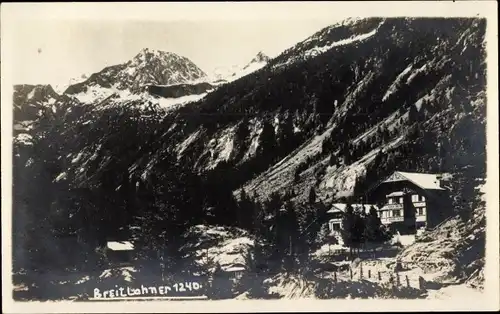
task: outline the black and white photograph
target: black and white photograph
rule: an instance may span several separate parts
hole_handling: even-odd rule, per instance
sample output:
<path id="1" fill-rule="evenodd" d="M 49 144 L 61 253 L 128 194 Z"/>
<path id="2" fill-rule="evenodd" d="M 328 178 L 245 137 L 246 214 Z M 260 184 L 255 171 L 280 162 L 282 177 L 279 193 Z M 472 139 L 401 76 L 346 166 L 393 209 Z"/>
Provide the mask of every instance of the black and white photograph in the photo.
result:
<path id="1" fill-rule="evenodd" d="M 13 3 L 2 6 L 2 253 L 4 296 L 13 314 L 18 306 L 34 304 L 30 311 L 43 311 L 47 303 L 103 311 L 104 305 L 126 311 L 154 302 L 162 312 L 172 306 L 196 304 L 200 311 L 209 311 L 211 304 L 233 304 L 222 311 L 249 311 L 245 304 L 256 300 L 262 305 L 307 300 L 313 305 L 328 300 L 327 311 L 337 310 L 335 301 L 349 301 L 348 311 L 360 300 L 384 301 L 413 300 L 412 309 L 428 309 L 431 301 L 444 302 L 451 309 L 498 309 L 499 258 L 498 195 L 498 39 L 496 2 L 473 1 L 409 3 L 411 2 L 333 2 L 201 3 L 31 4 Z"/>

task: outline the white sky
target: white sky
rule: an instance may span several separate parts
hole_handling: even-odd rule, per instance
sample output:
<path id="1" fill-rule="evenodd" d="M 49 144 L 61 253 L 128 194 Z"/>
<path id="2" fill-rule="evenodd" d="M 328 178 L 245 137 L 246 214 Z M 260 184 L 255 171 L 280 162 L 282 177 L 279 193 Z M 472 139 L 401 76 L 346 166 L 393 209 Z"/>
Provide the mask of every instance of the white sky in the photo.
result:
<path id="1" fill-rule="evenodd" d="M 175 21 L 169 22 L 125 21 L 110 21 L 106 22 L 94 21 L 38 21 L 20 25 L 15 31 L 15 37 L 25 39 L 13 41 L 14 59 L 14 83 L 45 84 L 62 84 L 72 78 L 99 71 L 106 66 L 117 64 L 129 60 L 143 48 L 155 49 L 173 52 L 188 58 L 209 74 L 218 66 L 244 65 L 250 61 L 260 50 L 272 57 L 311 35 L 322 28 L 336 22 L 335 18 L 325 18 L 317 20 L 304 20 L 299 22 L 292 20 L 258 21 Z"/>
<path id="2" fill-rule="evenodd" d="M 174 52 L 190 59 L 209 75 L 216 66 L 244 65 L 260 50 L 272 57 L 311 35 L 322 28 L 349 17 L 392 16 L 472 16 L 490 11 L 487 7 L 466 1 L 453 3 L 443 2 L 355 2 L 305 2 L 277 2 L 159 3 L 14 3 L 2 4 L 2 47 L 8 46 L 8 51 L 2 51 L 2 56 L 10 62 L 4 68 L 12 73 L 12 82 L 16 84 L 24 83 L 37 84 L 65 84 L 72 78 L 99 71 L 106 66 L 118 64 L 129 60 L 143 48 L 147 48 Z"/>

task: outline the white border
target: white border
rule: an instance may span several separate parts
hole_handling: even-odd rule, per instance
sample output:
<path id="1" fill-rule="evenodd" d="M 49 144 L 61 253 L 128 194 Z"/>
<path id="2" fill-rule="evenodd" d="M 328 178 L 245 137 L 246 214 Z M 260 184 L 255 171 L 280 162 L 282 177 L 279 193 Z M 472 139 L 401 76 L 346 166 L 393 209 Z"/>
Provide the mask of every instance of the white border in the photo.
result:
<path id="1" fill-rule="evenodd" d="M 205 312 L 215 312 L 308 311 L 393 311 L 416 310 L 494 310 L 499 308 L 499 220 L 498 171 L 498 60 L 497 6 L 496 1 L 443 1 L 353 2 L 326 2 L 200 3 L 7 3 L 1 5 L 1 46 L 2 145 L 2 280 L 3 310 L 8 313 L 63 312 L 182 312 L 186 311 Z M 319 16 L 336 18 L 381 16 L 390 17 L 406 16 L 411 17 L 487 17 L 487 146 L 487 224 L 486 228 L 487 242 L 485 274 L 485 291 L 483 299 L 468 300 L 466 295 L 459 300 L 354 300 L 313 300 L 243 301 L 229 300 L 225 301 L 151 302 L 116 302 L 104 303 L 47 302 L 13 303 L 12 298 L 12 284 L 10 275 L 11 255 L 10 235 L 11 226 L 10 215 L 12 186 L 10 180 L 12 173 L 11 161 L 12 137 L 11 68 L 9 62 L 14 52 L 9 49 L 9 42 L 14 39 L 9 31 L 18 23 L 25 23 L 35 19 L 136 20 L 162 21 L 171 20 L 237 20 L 248 19 L 256 21 L 260 19 L 311 19 Z"/>

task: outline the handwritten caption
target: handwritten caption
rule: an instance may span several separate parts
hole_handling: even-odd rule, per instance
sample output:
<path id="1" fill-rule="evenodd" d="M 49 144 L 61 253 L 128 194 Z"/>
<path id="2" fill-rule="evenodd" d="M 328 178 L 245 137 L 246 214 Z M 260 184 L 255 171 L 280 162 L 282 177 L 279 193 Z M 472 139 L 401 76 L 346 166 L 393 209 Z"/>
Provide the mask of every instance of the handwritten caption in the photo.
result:
<path id="1" fill-rule="evenodd" d="M 139 288 L 124 287 L 120 287 L 116 286 L 116 289 L 105 290 L 101 291 L 98 287 L 94 289 L 93 294 L 95 299 L 110 298 L 130 297 L 145 296 L 152 296 L 176 294 L 180 292 L 190 292 L 199 290 L 203 288 L 202 284 L 195 282 L 180 282 L 172 285 L 158 286 L 145 286 L 143 285 Z"/>

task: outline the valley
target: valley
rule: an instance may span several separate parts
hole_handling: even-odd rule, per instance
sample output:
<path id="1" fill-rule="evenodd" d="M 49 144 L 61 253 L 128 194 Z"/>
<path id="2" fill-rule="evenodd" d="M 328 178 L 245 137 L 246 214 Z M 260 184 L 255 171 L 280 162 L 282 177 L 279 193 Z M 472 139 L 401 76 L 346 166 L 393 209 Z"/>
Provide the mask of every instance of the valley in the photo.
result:
<path id="1" fill-rule="evenodd" d="M 368 18 L 347 20 L 330 25 L 272 58 L 260 52 L 245 65 L 204 71 L 188 58 L 173 53 L 145 48 L 127 62 L 106 67 L 57 92 L 49 85 L 14 85 L 13 253 L 15 296 L 18 300 L 88 299 L 94 286 L 133 285 L 199 280 L 208 299 L 341 298 L 435 298 L 470 289 L 480 294 L 484 283 L 486 148 L 486 71 L 484 37 L 486 20 L 474 18 Z M 391 216 L 381 216 L 389 194 L 375 189 L 386 183 L 395 172 L 414 175 L 398 181 L 410 182 L 401 195 L 403 216 L 390 210 Z M 412 241 L 403 244 L 393 240 L 408 230 L 381 221 L 408 221 L 407 210 L 419 196 L 425 195 L 425 226 L 417 227 L 413 216 Z M 356 207 L 353 213 L 342 212 L 341 245 L 330 237 L 334 232 L 329 215 L 337 203 Z M 133 243 L 131 253 L 115 252 L 108 247 L 109 241 Z M 439 182 L 417 182 L 412 178 L 432 174 Z M 358 204 L 373 204 L 373 212 L 356 210 Z M 435 219 L 431 207 L 444 214 Z M 434 190 L 447 191 L 443 197 Z M 61 275 L 48 278 L 48 272 Z"/>

